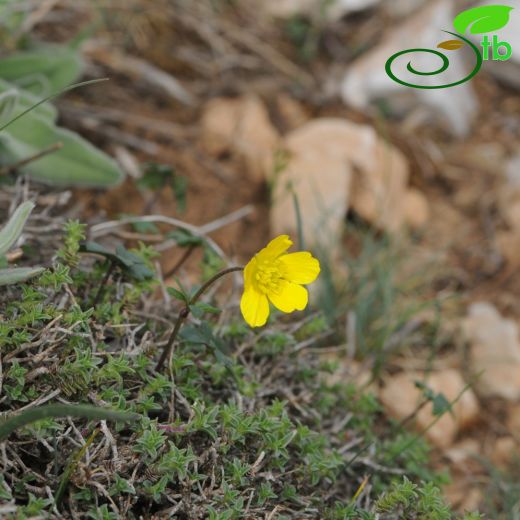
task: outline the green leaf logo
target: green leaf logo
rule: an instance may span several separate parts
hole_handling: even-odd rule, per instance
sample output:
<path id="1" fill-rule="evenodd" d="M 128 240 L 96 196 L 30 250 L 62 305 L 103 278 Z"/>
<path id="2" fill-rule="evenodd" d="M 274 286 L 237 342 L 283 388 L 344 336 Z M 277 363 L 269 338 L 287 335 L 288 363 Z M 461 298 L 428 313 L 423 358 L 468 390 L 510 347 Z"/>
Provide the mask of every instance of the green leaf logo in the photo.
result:
<path id="1" fill-rule="evenodd" d="M 504 5 L 492 5 L 473 8 L 462 12 L 455 17 L 454 22 L 454 26 L 457 32 L 463 34 L 469 29 L 470 34 L 482 34 L 496 31 L 506 26 L 509 21 L 510 13 L 513 7 Z"/>

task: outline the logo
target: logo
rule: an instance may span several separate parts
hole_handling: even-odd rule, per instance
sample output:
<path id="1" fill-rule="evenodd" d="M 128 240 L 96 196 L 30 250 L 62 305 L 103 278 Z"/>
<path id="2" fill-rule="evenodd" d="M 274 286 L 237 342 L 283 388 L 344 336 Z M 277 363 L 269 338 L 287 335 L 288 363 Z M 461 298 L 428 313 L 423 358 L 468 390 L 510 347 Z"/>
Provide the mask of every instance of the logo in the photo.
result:
<path id="1" fill-rule="evenodd" d="M 418 70 L 413 66 L 411 60 L 407 65 L 407 71 L 418 76 L 434 76 L 442 73 L 447 70 L 450 64 L 448 56 L 441 51 L 425 48 L 419 48 L 404 50 L 392 55 L 387 61 L 385 67 L 386 73 L 393 81 L 408 87 L 420 89 L 437 89 L 454 87 L 470 80 L 480 71 L 484 61 L 490 60 L 499 61 L 505 61 L 511 58 L 513 50 L 509 42 L 501 41 L 496 34 L 491 36 L 488 34 L 503 28 L 508 24 L 511 11 L 514 7 L 503 5 L 491 5 L 472 8 L 460 13 L 455 17 L 453 25 L 457 32 L 442 31 L 456 38 L 444 41 L 438 44 L 437 48 L 446 51 L 456 51 L 466 46 L 471 47 L 476 59 L 476 64 L 472 71 L 463 79 L 444 85 L 420 85 L 411 83 L 398 78 L 392 70 L 393 62 L 403 55 L 417 53 L 427 53 L 439 57 L 442 61 L 440 67 L 433 71 L 427 72 Z M 465 35 L 466 33 L 477 35 L 484 35 L 480 43 L 482 50 Z"/>

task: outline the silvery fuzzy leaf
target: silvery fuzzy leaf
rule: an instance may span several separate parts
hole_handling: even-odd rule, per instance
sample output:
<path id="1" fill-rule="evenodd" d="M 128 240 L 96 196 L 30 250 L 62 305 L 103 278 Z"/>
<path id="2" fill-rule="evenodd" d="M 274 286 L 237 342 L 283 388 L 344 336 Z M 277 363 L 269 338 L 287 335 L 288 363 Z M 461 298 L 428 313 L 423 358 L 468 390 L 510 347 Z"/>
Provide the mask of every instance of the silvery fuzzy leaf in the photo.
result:
<path id="1" fill-rule="evenodd" d="M 42 273 L 45 269 L 41 267 L 32 267 L 30 268 L 14 268 L 0 269 L 0 286 L 10 285 L 13 284 L 23 282 L 37 275 Z"/>
<path id="2" fill-rule="evenodd" d="M 5 226 L 0 232 L 0 256 L 4 256 L 16 242 L 20 236 L 23 230 L 23 228 L 28 218 L 34 207 L 33 202 L 25 202 L 18 207 Z"/>

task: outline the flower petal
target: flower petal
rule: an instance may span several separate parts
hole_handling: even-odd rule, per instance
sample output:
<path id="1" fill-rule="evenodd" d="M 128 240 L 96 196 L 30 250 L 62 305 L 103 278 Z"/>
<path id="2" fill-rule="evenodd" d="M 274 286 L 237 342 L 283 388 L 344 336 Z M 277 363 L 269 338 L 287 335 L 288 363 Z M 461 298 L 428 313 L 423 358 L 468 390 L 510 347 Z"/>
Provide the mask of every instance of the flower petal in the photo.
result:
<path id="1" fill-rule="evenodd" d="M 240 307 L 242 314 L 246 322 L 252 327 L 259 327 L 265 324 L 269 315 L 269 304 L 266 295 L 259 292 L 252 287 L 245 290 L 241 298 Z"/>
<path id="2" fill-rule="evenodd" d="M 256 258 L 252 258 L 247 264 L 244 269 L 244 288 L 246 291 L 254 285 L 254 278 L 257 266 Z"/>
<path id="3" fill-rule="evenodd" d="M 280 235 L 269 242 L 269 244 L 264 248 L 256 255 L 259 261 L 263 261 L 271 259 L 276 259 L 291 247 L 293 243 L 290 239 L 288 235 Z"/>
<path id="4" fill-rule="evenodd" d="M 288 281 L 283 283 L 280 292 L 272 292 L 268 293 L 269 300 L 271 301 L 276 308 L 283 312 L 288 313 L 298 310 L 302 310 L 307 306 L 308 300 L 308 293 L 305 287 Z"/>
<path id="5" fill-rule="evenodd" d="M 279 259 L 286 269 L 284 275 L 285 279 L 298 284 L 309 284 L 315 281 L 320 272 L 320 266 L 319 261 L 308 252 L 299 252 L 282 255 Z"/>

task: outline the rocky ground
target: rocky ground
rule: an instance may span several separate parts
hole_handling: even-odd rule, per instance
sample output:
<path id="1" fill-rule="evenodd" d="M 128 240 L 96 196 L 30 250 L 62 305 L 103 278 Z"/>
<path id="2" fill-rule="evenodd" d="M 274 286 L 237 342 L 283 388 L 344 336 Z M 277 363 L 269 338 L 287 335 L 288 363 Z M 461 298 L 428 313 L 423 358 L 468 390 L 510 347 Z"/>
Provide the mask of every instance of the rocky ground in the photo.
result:
<path id="1" fill-rule="evenodd" d="M 423 433 L 435 448 L 435 467 L 450 469 L 453 481 L 444 491 L 453 506 L 462 511 L 482 507 L 493 515 L 503 508 L 517 512 L 519 491 L 513 482 L 520 448 L 520 280 L 516 274 L 520 261 L 520 66 L 517 53 L 510 62 L 485 65 L 481 73 L 463 86 L 434 93 L 388 86 L 381 69 L 381 58 L 403 48 L 426 45 L 439 36 L 437 28 L 450 27 L 454 13 L 472 2 L 376 1 L 337 0 L 327 9 L 315 8 L 319 2 L 296 0 L 255 3 L 245 1 L 210 7 L 208 2 L 164 3 L 162 10 L 133 0 L 124 5 L 107 4 L 102 31 L 85 45 L 89 76 L 111 76 L 108 86 L 69 95 L 58 104 L 64 121 L 113 153 L 130 177 L 121 187 L 107 192 L 75 192 L 72 212 L 94 223 L 122 213 L 167 215 L 201 226 L 213 221 L 212 236 L 229 255 L 245 260 L 272 235 L 302 232 L 306 244 L 319 244 L 329 252 L 332 272 L 341 280 L 348 280 L 351 268 L 346 259 L 355 247 L 345 225 L 397 242 L 403 252 L 397 276 L 412 283 L 417 273 L 427 280 L 419 300 L 439 302 L 438 315 L 430 307 L 404 321 L 398 349 L 373 378 L 374 360 L 350 347 L 348 330 L 352 309 L 339 319 L 346 328 L 344 371 L 359 371 L 358 378 L 377 393 L 388 415 Z M 180 208 L 173 189 L 154 194 L 136 186 L 142 160 L 170 164 L 187 183 L 186 209 Z M 439 420 L 415 382 L 419 380 L 454 404 Z M 62 8 L 62 20 L 98 16 L 84 2 Z M 172 272 L 181 252 L 161 257 L 162 273 Z M 417 329 L 438 319 L 438 334 L 416 336 Z M 454 59 L 452 74 L 463 74 L 468 62 Z M 45 35 L 54 22 L 41 18 L 39 29 Z M 186 264 L 187 274 L 196 270 L 198 256 Z M 66 38 L 69 28 L 62 27 L 53 37 Z M 506 36 L 519 49 L 518 33 Z"/>

